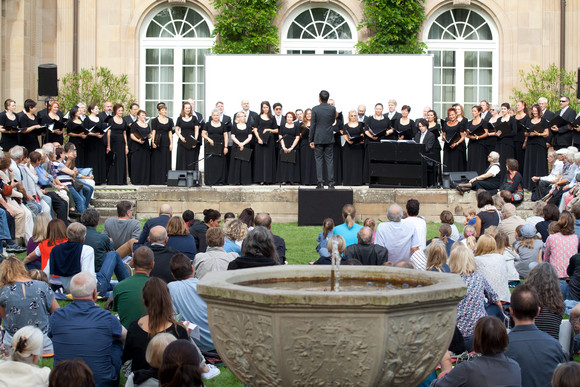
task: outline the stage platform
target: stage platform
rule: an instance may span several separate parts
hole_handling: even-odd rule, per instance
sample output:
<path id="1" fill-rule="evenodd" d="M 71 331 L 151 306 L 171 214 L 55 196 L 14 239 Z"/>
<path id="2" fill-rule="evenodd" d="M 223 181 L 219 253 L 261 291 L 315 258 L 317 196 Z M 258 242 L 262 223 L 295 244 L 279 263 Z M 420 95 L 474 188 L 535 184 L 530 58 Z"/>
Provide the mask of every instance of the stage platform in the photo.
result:
<path id="1" fill-rule="evenodd" d="M 169 203 L 177 215 L 188 209 L 193 211 L 200 217 L 204 209 L 209 208 L 218 209 L 221 213 L 232 212 L 239 214 L 245 207 L 251 207 L 257 212 L 269 212 L 275 222 L 296 222 L 298 218 L 298 188 L 315 190 L 310 186 L 298 186 L 268 185 L 200 187 L 190 188 L 159 186 L 101 186 L 97 187 L 93 203 L 104 218 L 116 215 L 116 203 L 121 200 L 128 200 L 134 203 L 136 209 L 135 216 L 140 219 L 156 216 L 161 203 Z M 406 201 L 411 198 L 419 200 L 421 204 L 420 214 L 430 221 L 439 222 L 439 213 L 447 209 L 457 215 L 456 222 L 463 222 L 463 209 L 476 204 L 474 191 L 461 196 L 456 190 L 432 189 L 420 189 L 352 187 L 337 186 L 337 189 L 352 189 L 355 206 L 357 210 L 357 221 L 361 221 L 368 217 L 373 217 L 377 222 L 386 220 L 386 213 L 389 205 L 396 202 L 404 208 Z M 528 202 L 518 206 L 518 212 L 522 217 L 530 216 L 532 203 Z"/>

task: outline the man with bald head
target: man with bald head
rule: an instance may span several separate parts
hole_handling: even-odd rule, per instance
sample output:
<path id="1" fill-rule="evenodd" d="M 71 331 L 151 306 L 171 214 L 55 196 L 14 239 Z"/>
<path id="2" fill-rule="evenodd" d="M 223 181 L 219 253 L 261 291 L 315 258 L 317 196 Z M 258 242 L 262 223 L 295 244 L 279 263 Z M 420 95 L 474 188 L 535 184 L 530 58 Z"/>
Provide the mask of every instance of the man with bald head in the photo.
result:
<path id="1" fill-rule="evenodd" d="M 388 261 L 388 250 L 381 246 L 372 243 L 373 231 L 368 227 L 362 227 L 357 234 L 357 244 L 353 244 L 347 247 L 344 255 L 350 259 L 357 259 L 364 265 L 381 265 Z"/>
<path id="2" fill-rule="evenodd" d="M 364 123 L 366 120 L 367 116 L 365 115 L 366 113 L 366 106 L 362 104 L 358 106 L 357 111 L 357 118 L 358 122 Z"/>
<path id="3" fill-rule="evenodd" d="M 150 249 L 153 251 L 154 259 L 154 266 L 150 273 L 150 277 L 158 277 L 162 279 L 167 283 L 171 282 L 175 280 L 171 273 L 170 266 L 170 260 L 173 255 L 178 253 L 178 251 L 172 247 L 166 245 L 168 238 L 166 228 L 159 225 L 152 228 L 149 233 L 148 240 Z"/>
<path id="4" fill-rule="evenodd" d="M 242 111 L 245 113 L 246 119 L 246 123 L 249 128 L 251 128 L 258 118 L 258 114 L 255 112 L 250 110 L 250 104 L 249 100 L 245 99 L 244 98 L 241 102 Z M 233 122 L 235 122 L 236 117 L 237 113 L 236 113 L 233 118 Z"/>
<path id="5" fill-rule="evenodd" d="M 170 219 L 173 215 L 172 207 L 168 204 L 162 204 L 159 210 L 159 217 L 149 219 L 144 225 L 138 240 L 137 244 L 141 245 L 146 243 L 148 237 L 151 229 L 156 226 L 161 226 L 165 227 Z"/>
<path id="6" fill-rule="evenodd" d="M 403 211 L 401 207 L 397 204 L 392 204 L 389 208 L 387 214 L 388 222 L 384 222 L 379 224 L 376 232 L 375 243 L 387 249 L 389 256 L 389 261 L 396 263 L 401 260 L 406 260 L 410 258 L 414 252 L 419 249 L 420 244 L 416 229 L 411 223 L 405 222 L 401 222 Z"/>

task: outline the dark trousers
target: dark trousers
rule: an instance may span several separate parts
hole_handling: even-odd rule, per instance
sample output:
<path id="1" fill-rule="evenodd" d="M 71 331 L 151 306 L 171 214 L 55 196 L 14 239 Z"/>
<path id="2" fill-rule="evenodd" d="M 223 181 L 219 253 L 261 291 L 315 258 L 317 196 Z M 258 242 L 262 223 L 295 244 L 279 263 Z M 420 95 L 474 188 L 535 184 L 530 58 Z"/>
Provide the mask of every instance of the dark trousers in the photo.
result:
<path id="1" fill-rule="evenodd" d="M 316 165 L 317 181 L 320 184 L 324 184 L 323 171 L 325 162 L 327 174 L 328 180 L 327 185 L 334 185 L 334 178 L 333 155 L 333 148 L 334 144 L 315 144 L 314 155 Z"/>
<path id="2" fill-rule="evenodd" d="M 56 215 L 57 218 L 63 220 L 68 225 L 68 206 L 65 200 L 61 199 L 59 195 L 54 192 L 48 192 L 47 194 L 52 200 L 52 209 Z"/>
<path id="3" fill-rule="evenodd" d="M 537 199 L 540 200 L 549 193 L 551 184 L 550 182 L 542 180 L 539 180 L 536 184 L 536 189 Z"/>

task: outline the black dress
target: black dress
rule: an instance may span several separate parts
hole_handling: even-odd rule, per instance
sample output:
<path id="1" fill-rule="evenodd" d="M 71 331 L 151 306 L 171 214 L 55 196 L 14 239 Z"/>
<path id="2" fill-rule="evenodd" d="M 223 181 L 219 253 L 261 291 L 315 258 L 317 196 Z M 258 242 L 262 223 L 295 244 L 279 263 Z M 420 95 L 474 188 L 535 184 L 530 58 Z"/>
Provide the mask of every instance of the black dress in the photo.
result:
<path id="1" fill-rule="evenodd" d="M 437 122 L 433 127 L 428 128 L 429 131 L 434 134 L 436 139 L 434 145 L 432 149 L 432 157 L 440 163 L 441 163 L 441 152 L 442 150 L 440 141 L 441 133 L 441 127 Z M 428 179 L 432 180 L 427 182 L 429 186 L 437 185 L 440 180 L 441 172 L 441 164 L 435 164 L 430 167 L 428 165 L 428 170 L 432 170 L 434 172 L 428 174 Z"/>
<path id="2" fill-rule="evenodd" d="M 18 129 L 19 125 L 18 120 L 18 116 L 14 113 L 14 120 L 9 119 L 5 111 L 0 114 L 0 126 L 7 130 L 12 128 L 11 133 L 2 133 L 0 141 L 0 145 L 4 151 L 7 151 L 14 146 L 18 145 L 19 139 Z"/>
<path id="3" fill-rule="evenodd" d="M 276 129 L 277 126 L 275 118 L 264 120 L 260 115 L 255 124 L 258 133 L 264 144 L 260 145 L 256 138 L 254 154 L 254 172 L 253 174 L 254 182 L 259 183 L 272 183 L 275 181 L 276 173 L 276 156 L 275 152 L 276 136 L 270 132 L 264 133 L 264 129 Z"/>
<path id="4" fill-rule="evenodd" d="M 525 149 L 523 148 L 523 144 L 525 140 L 525 127 L 529 127 L 530 123 L 530 118 L 527 114 L 521 119 L 516 119 L 516 124 L 517 132 L 514 137 L 514 155 L 519 164 L 518 171 L 523 175 L 523 171 L 525 159 Z"/>
<path id="5" fill-rule="evenodd" d="M 502 132 L 502 136 L 498 138 L 496 149 L 500 156 L 500 166 L 501 170 L 500 177 L 500 181 L 503 181 L 505 176 L 506 170 L 506 160 L 515 157 L 514 144 L 514 140 L 515 134 L 517 130 L 516 126 L 516 120 L 512 115 L 507 122 L 512 128 L 512 133 L 505 135 Z M 498 119 L 498 123 L 501 123 L 501 119 Z"/>
<path id="6" fill-rule="evenodd" d="M 310 147 L 309 138 L 310 126 L 301 126 L 301 137 L 299 142 L 300 156 L 300 183 L 303 185 L 314 185 L 317 183 L 316 168 L 314 156 L 314 150 Z"/>
<path id="7" fill-rule="evenodd" d="M 151 165 L 150 184 L 155 185 L 165 185 L 167 182 L 167 175 L 169 170 L 171 170 L 171 160 L 170 141 L 169 134 L 172 130 L 174 124 L 171 118 L 166 117 L 168 121 L 164 124 L 160 123 L 157 116 L 150 121 L 151 131 L 156 131 L 156 137 L 160 140 L 156 144 L 157 148 L 153 148 L 151 152 Z"/>
<path id="8" fill-rule="evenodd" d="M 300 181 L 300 169 L 299 160 L 300 160 L 298 152 L 299 149 L 298 144 L 293 150 L 296 154 L 294 163 L 281 161 L 281 154 L 283 151 L 281 145 L 278 157 L 277 181 L 281 183 L 288 182 L 294 183 Z M 282 124 L 279 134 L 283 137 L 280 141 L 284 141 L 284 146 L 288 149 L 292 146 L 297 136 L 300 136 L 300 127 L 295 123 L 292 128 L 286 127 L 286 124 Z"/>
<path id="9" fill-rule="evenodd" d="M 30 153 L 39 148 L 38 134 L 38 130 L 35 129 L 28 133 L 21 132 L 20 135 L 19 145 L 27 149 L 29 153 Z M 25 129 L 39 124 L 39 123 L 35 115 L 33 119 L 31 119 L 23 112 L 19 120 L 19 128 Z"/>
<path id="10" fill-rule="evenodd" d="M 113 118 L 109 120 L 110 127 L 107 135 L 110 135 L 110 145 L 109 160 L 111 161 L 108 173 L 108 185 L 127 185 L 126 156 L 126 148 L 127 144 L 125 140 L 126 122 L 123 120 L 121 124 L 117 124 Z"/>
<path id="11" fill-rule="evenodd" d="M 523 187 L 528 190 L 531 190 L 535 189 L 535 184 L 530 180 L 534 176 L 546 176 L 548 173 L 546 138 L 541 136 L 534 136 L 536 135 L 527 137 L 526 150 L 524 157 L 523 180 Z M 542 118 L 540 122 L 545 130 L 548 126 L 548 121 Z M 530 119 L 530 126 L 534 125 Z"/>
<path id="12" fill-rule="evenodd" d="M 485 142 L 487 150 L 487 154 L 488 154 L 493 151 L 496 151 L 497 144 L 498 138 L 497 136 L 493 136 L 489 135 L 485 140 Z M 499 125 L 500 121 L 500 117 L 498 116 L 496 121 L 492 123 L 491 123 L 493 127 L 497 127 Z"/>
<path id="13" fill-rule="evenodd" d="M 89 167 L 93 168 L 93 172 L 95 184 L 100 185 L 106 183 L 106 147 L 105 143 L 106 139 L 106 134 L 102 137 L 88 135 L 85 141 L 85 167 Z M 94 133 L 102 133 L 103 127 L 100 119 L 96 122 L 91 120 L 91 119 L 88 115 L 82 123 L 87 130 L 93 128 L 91 132 Z"/>
<path id="14" fill-rule="evenodd" d="M 252 171 L 251 158 L 248 162 L 235 158 L 236 150 L 240 148 L 233 142 L 232 149 L 232 154 L 230 157 L 230 165 L 228 179 L 228 184 L 233 185 L 248 185 L 252 184 Z M 251 134 L 251 129 L 247 124 L 245 129 L 239 128 L 238 124 L 234 123 L 231 130 L 231 134 L 242 144 Z M 252 150 L 252 140 L 248 144 L 244 145 L 244 149 L 248 148 Z"/>
<path id="15" fill-rule="evenodd" d="M 489 164 L 487 160 L 487 155 L 488 155 L 486 143 L 486 138 L 482 139 L 469 139 L 468 150 L 467 171 L 476 171 L 479 175 L 483 174 L 486 170 Z M 472 134 L 480 125 L 484 123 L 483 119 L 479 125 L 474 125 L 472 120 L 468 122 L 467 130 Z"/>
<path id="16" fill-rule="evenodd" d="M 363 179 L 362 175 L 364 159 L 364 124 L 359 122 L 356 127 L 351 127 L 347 124 L 343 126 L 343 133 L 348 135 L 352 138 L 353 144 L 352 145 L 347 142 L 345 142 L 343 150 L 343 185 L 348 186 L 359 186 L 363 184 Z"/>
<path id="17" fill-rule="evenodd" d="M 446 121 L 442 130 L 445 135 L 443 154 L 444 172 L 458 172 L 466 170 L 466 150 L 465 141 L 462 141 L 459 145 L 452 149 L 449 142 L 454 137 L 456 133 L 462 133 L 465 129 L 460 122 L 453 126 L 449 126 Z M 459 141 L 456 138 L 454 142 Z"/>
<path id="18" fill-rule="evenodd" d="M 77 134 L 81 134 L 85 132 L 85 129 L 82 122 L 75 123 L 72 118 L 67 121 L 66 126 L 66 131 L 69 136 L 69 141 L 75 145 L 77 152 L 77 157 L 75 161 L 76 167 L 85 167 L 85 158 L 86 154 L 85 147 L 85 141 L 80 137 L 74 136 L 70 136 L 71 133 Z"/>
<path id="19" fill-rule="evenodd" d="M 369 132 L 377 134 L 384 133 L 375 140 L 369 137 L 365 137 L 364 165 L 363 166 L 363 183 L 367 184 L 370 183 L 370 175 L 369 171 L 370 163 L 368 148 L 370 143 L 379 142 L 384 135 L 385 131 L 391 127 L 391 122 L 387 116 L 383 116 L 383 119 L 379 120 L 375 119 L 373 115 L 367 118 L 365 125 L 365 130 L 369 130 Z M 397 135 L 394 133 L 386 137 L 388 139 L 397 140 Z"/>
<path id="20" fill-rule="evenodd" d="M 333 170 L 334 168 L 333 178 L 336 185 L 343 185 L 342 155 L 342 135 L 341 131 L 343 124 L 342 112 L 341 114 L 340 112 L 333 126 L 334 137 L 333 152 Z M 326 170 L 326 165 L 324 162 L 324 176 L 323 174 L 324 181 L 328 181 Z"/>
<path id="21" fill-rule="evenodd" d="M 150 185 L 151 163 L 151 151 L 148 136 L 150 133 L 150 129 L 148 124 L 144 127 L 140 126 L 138 121 L 131 125 L 131 131 L 136 137 L 144 139 L 144 143 L 142 144 L 133 140 L 127 140 L 132 142 L 131 183 L 135 185 Z"/>
<path id="22" fill-rule="evenodd" d="M 213 155 L 205 159 L 204 183 L 209 186 L 218 185 L 225 185 L 227 180 L 227 173 L 226 156 L 223 152 L 224 144 L 224 134 L 227 130 L 225 124 L 220 122 L 218 127 L 214 127 L 211 121 L 205 123 L 205 125 L 203 130 L 207 132 L 207 136 L 214 141 L 214 144 L 221 144 L 222 149 L 221 151 L 221 155 Z M 210 145 L 205 140 L 206 158 L 209 154 L 206 148 Z"/>
<path id="23" fill-rule="evenodd" d="M 198 164 L 200 143 L 193 148 L 187 149 L 182 141 L 178 138 L 177 157 L 176 170 L 199 170 Z M 190 136 L 195 136 L 195 126 L 199 124 L 196 116 L 192 116 L 190 120 L 186 122 L 181 116 L 177 118 L 176 124 L 181 130 L 181 134 L 184 138 L 188 138 Z"/>
<path id="24" fill-rule="evenodd" d="M 42 124 L 47 126 L 46 134 L 44 138 L 44 143 L 52 143 L 57 142 L 62 145 L 64 138 L 63 134 L 57 134 L 50 130 L 51 128 L 52 130 L 57 129 L 64 130 L 64 126 L 63 119 L 59 114 L 57 114 L 59 118 L 58 120 L 53 119 L 47 114 L 42 117 Z"/>
<path id="25" fill-rule="evenodd" d="M 395 134 L 396 132 L 397 139 L 400 134 L 404 134 L 404 140 L 413 140 L 415 136 L 416 132 L 414 121 L 410 118 L 408 124 L 404 125 L 401 123 L 401 119 L 399 119 L 394 122 L 393 127 L 395 130 Z"/>

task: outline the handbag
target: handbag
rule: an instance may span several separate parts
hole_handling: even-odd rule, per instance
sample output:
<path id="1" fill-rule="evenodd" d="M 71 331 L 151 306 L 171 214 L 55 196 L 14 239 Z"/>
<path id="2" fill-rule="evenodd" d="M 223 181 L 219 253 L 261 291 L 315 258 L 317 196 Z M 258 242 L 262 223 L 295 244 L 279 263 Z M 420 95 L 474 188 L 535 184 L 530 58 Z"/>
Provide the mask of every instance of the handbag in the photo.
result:
<path id="1" fill-rule="evenodd" d="M 76 179 L 72 181 L 72 185 L 74 189 L 78 192 L 81 192 L 84 186 L 84 184 Z"/>
<path id="2" fill-rule="evenodd" d="M 13 188 L 10 184 L 6 184 L 2 182 L 2 190 L 1 192 L 2 196 L 6 197 L 10 197 L 12 194 Z"/>

